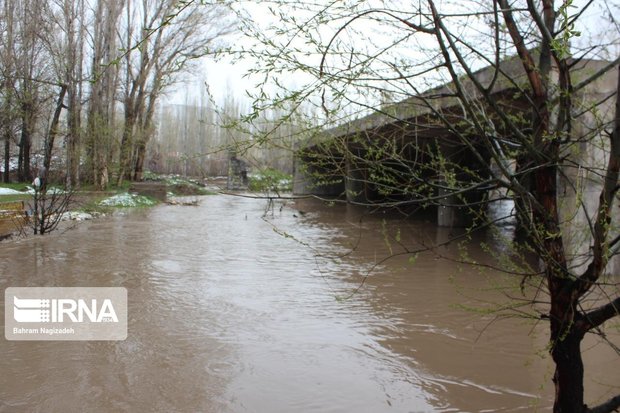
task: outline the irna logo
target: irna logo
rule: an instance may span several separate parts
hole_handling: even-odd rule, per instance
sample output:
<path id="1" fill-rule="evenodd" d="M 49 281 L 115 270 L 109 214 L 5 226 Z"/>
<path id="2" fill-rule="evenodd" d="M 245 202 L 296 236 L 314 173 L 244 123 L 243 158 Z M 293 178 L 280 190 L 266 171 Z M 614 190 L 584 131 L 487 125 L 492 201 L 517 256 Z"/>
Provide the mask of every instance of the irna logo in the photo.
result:
<path id="1" fill-rule="evenodd" d="M 35 299 L 29 298 L 25 299 L 14 296 L 14 317 L 15 321 L 23 323 L 40 322 L 63 322 L 67 321 L 76 322 L 82 322 L 86 321 L 99 323 L 104 322 L 118 322 L 118 318 L 116 312 L 110 299 L 104 299 L 99 304 L 97 299 L 86 300 L 82 299 Z"/>
<path id="2" fill-rule="evenodd" d="M 127 338 L 127 290 L 122 287 L 10 287 L 5 290 L 5 338 L 9 340 L 123 340 Z"/>

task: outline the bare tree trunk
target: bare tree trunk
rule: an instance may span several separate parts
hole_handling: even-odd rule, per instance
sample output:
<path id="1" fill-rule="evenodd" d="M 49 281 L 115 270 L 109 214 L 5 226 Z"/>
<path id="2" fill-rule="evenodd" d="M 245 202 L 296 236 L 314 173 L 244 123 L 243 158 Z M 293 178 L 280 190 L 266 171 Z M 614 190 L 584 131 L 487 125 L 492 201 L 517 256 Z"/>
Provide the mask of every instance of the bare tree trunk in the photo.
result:
<path id="1" fill-rule="evenodd" d="M 557 337 L 552 350 L 552 356 L 556 366 L 553 381 L 555 385 L 555 398 L 553 411 L 559 413 L 584 413 L 586 408 L 584 404 L 584 390 L 583 381 L 584 369 L 580 346 L 583 336 L 573 332 L 563 337 Z"/>
<path id="2" fill-rule="evenodd" d="M 22 115 L 22 125 L 21 136 L 19 144 L 18 165 L 18 180 L 21 182 L 28 182 L 32 180 L 31 165 L 32 130 L 33 130 L 35 118 L 32 105 L 30 103 L 22 105 L 23 114 Z"/>
<path id="3" fill-rule="evenodd" d="M 143 180 L 143 170 L 146 152 L 146 143 L 142 141 L 136 145 L 136 159 L 134 173 L 134 180 L 139 181 Z"/>
<path id="4" fill-rule="evenodd" d="M 61 85 L 61 87 L 58 98 L 55 111 L 52 120 L 45 144 L 44 163 L 43 176 L 41 177 L 43 181 L 42 184 L 43 192 L 47 184 L 47 180 L 49 172 L 55 139 L 58 133 L 58 128 L 61 112 L 64 106 L 64 99 L 67 89 L 67 85 Z"/>
<path id="5" fill-rule="evenodd" d="M 133 98 L 128 97 L 125 106 L 125 112 L 124 125 L 120 148 L 119 158 L 118 185 L 120 186 L 124 180 L 131 180 L 131 165 L 135 123 L 136 123 L 136 117 L 134 111 L 134 105 Z"/>
<path id="6" fill-rule="evenodd" d="M 160 91 L 160 81 L 161 75 L 156 74 L 155 84 L 149 94 L 147 107 L 145 113 L 142 114 L 140 123 L 141 129 L 136 144 L 136 157 L 134 165 L 134 179 L 138 181 L 142 180 L 147 145 L 154 132 L 153 121 L 157 99 Z"/>
<path id="7" fill-rule="evenodd" d="M 65 53 L 57 58 L 63 63 L 64 73 L 58 74 L 63 77 L 67 88 L 68 104 L 67 108 L 68 112 L 67 121 L 68 131 L 66 142 L 67 175 L 66 184 L 70 188 L 79 186 L 80 147 L 81 141 L 81 87 L 84 33 L 84 1 L 65 0 L 63 4 L 64 25 L 63 29 L 66 35 Z"/>
<path id="8" fill-rule="evenodd" d="M 2 118 L 3 135 L 5 140 L 4 147 L 4 169 L 3 180 L 6 184 L 10 182 L 10 175 L 11 141 L 13 137 L 13 132 L 12 127 L 14 118 L 13 111 L 13 99 L 15 83 L 15 55 L 12 46 L 14 42 L 14 22 L 15 6 L 14 2 L 5 1 L 3 5 L 3 12 L 4 28 L 6 39 L 6 43 L 2 51 L 3 74 L 4 78 L 3 87 L 5 95 L 5 99 L 3 103 L 3 111 Z"/>
<path id="9" fill-rule="evenodd" d="M 5 157 L 4 162 L 4 167 L 3 182 L 5 183 L 9 183 L 10 181 L 10 136 L 6 135 L 5 134 L 4 156 Z"/>
<path id="10" fill-rule="evenodd" d="M 79 100 L 77 96 L 76 90 L 72 88 L 72 90 L 68 91 L 69 98 L 68 107 L 68 128 L 69 132 L 67 138 L 67 183 L 68 187 L 73 188 L 79 186 L 79 174 L 80 152 L 80 115 Z"/>
<path id="11" fill-rule="evenodd" d="M 13 137 L 12 125 L 13 121 L 12 116 L 11 97 L 12 91 L 10 90 L 13 86 L 7 81 L 5 84 L 5 89 L 8 96 L 5 101 L 3 119 L 3 123 L 4 150 L 4 169 L 3 180 L 6 184 L 10 182 L 11 148 L 11 141 Z"/>

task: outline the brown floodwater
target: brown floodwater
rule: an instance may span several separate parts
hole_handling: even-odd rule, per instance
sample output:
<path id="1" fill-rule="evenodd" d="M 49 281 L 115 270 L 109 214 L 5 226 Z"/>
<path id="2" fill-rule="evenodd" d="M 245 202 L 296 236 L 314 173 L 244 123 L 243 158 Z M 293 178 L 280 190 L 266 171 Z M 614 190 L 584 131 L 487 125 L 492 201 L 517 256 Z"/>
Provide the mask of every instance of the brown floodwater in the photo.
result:
<path id="1" fill-rule="evenodd" d="M 498 288 L 512 281 L 489 270 L 468 267 L 439 257 L 459 257 L 463 252 L 453 245 L 418 255 L 414 261 L 404 254 L 383 262 L 385 255 L 417 247 L 446 239 L 450 232 L 421 220 L 407 220 L 384 214 L 364 215 L 364 211 L 343 205 L 327 205 L 315 200 L 268 204 L 263 200 L 221 195 L 201 198 L 200 207 L 164 206 L 129 212 L 80 224 L 68 231 L 0 244 L 0 286 L 122 286 L 128 289 L 129 311 L 128 339 L 116 342 L 36 342 L 0 341 L 0 412 L 485 412 L 546 411 L 552 402 L 552 367 L 546 353 L 546 325 L 515 318 L 497 320 L 482 308 L 506 301 Z M 587 397 L 592 404 L 618 392 L 619 372 L 617 354 L 589 339 L 584 347 Z M 468 255 L 485 258 L 474 237 Z"/>

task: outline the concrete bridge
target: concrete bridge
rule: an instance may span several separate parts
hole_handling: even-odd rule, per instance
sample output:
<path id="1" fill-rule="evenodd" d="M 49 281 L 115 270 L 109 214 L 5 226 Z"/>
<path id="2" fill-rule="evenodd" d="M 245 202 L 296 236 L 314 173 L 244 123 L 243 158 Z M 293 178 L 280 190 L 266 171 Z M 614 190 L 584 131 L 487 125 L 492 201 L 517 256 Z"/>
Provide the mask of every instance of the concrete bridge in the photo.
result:
<path id="1" fill-rule="evenodd" d="M 446 84 L 395 104 L 388 105 L 369 115 L 326 131 L 298 148 L 295 159 L 293 192 L 298 195 L 313 195 L 343 198 L 353 204 L 398 206 L 430 199 L 435 200 L 424 208 L 435 213 L 439 226 L 463 226 L 470 221 L 471 209 L 462 206 L 466 204 L 478 204 L 484 209 L 489 190 L 475 184 L 483 181 L 490 168 L 490 157 L 485 155 L 485 146 L 471 129 L 461 103 L 454 95 L 452 84 Z M 475 78 L 486 87 L 492 85 L 490 94 L 501 108 L 525 128 L 529 127 L 531 105 L 519 86 L 528 82 L 519 58 L 511 58 L 501 63 L 498 70 L 491 66 L 475 72 Z M 577 98 L 581 106 L 596 105 L 599 116 L 613 116 L 608 109 L 615 103 L 616 77 L 616 70 L 612 70 L 581 90 Z M 608 61 L 588 60 L 576 63 L 574 84 L 605 67 Z M 584 111 L 579 117 L 578 127 L 585 133 L 600 124 L 600 119 L 595 119 L 594 111 Z M 479 93 L 470 79 L 464 79 L 462 86 L 476 104 L 482 105 Z M 579 163 L 593 161 L 600 156 L 593 148 L 582 148 L 581 155 L 592 159 L 578 159 Z M 472 189 L 459 194 L 452 193 L 450 181 L 458 181 L 461 187 L 471 181 Z M 455 170 L 455 176 L 438 176 L 438 170 Z M 497 130 L 498 136 L 506 137 L 505 131 Z M 468 135 L 466 142 L 457 135 Z M 510 145 L 510 136 L 503 144 Z M 506 162 L 514 161 L 506 157 Z M 498 120 L 495 125 L 503 124 Z"/>

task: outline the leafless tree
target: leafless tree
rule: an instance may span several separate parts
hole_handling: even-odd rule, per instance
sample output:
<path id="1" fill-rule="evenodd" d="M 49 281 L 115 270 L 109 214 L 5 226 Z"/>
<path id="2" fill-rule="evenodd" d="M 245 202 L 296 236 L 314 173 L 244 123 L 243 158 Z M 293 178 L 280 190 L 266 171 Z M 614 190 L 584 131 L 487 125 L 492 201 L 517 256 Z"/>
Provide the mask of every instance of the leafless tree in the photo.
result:
<path id="1" fill-rule="evenodd" d="M 301 101 L 311 102 L 322 110 L 325 127 L 338 126 L 306 143 L 305 161 L 324 181 L 345 177 L 349 202 L 402 209 L 408 206 L 459 207 L 474 216 L 469 232 L 493 227 L 479 207 L 489 201 L 483 196 L 493 189 L 512 198 L 524 239 L 507 240 L 511 253 L 498 259 L 497 270 L 518 275 L 524 296 L 517 298 L 519 313 L 550 322 L 549 349 L 555 364 L 555 412 L 610 412 L 620 407 L 620 395 L 592 409 L 584 405 L 584 372 L 580 344 L 588 332 L 608 341 L 602 325 L 620 314 L 616 283 L 606 278 L 620 241 L 616 203 L 620 162 L 620 104 L 618 98 L 619 57 L 609 53 L 613 45 L 588 42 L 588 29 L 616 30 L 615 26 L 599 15 L 597 22 L 582 22 L 598 6 L 618 7 L 594 1 L 578 6 L 569 1 L 539 0 L 479 2 L 439 2 L 427 0 L 405 9 L 400 2 L 296 2 L 294 14 L 288 1 L 275 2 L 272 31 L 260 26 L 247 32 L 257 43 L 240 51 L 241 55 L 258 61 L 253 72 L 279 85 L 262 88 L 255 95 L 254 108 L 279 107 L 288 100 L 293 108 Z M 288 86 L 284 77 L 296 72 L 299 86 Z M 533 265 L 523 256 L 533 252 L 541 266 Z M 570 242 L 579 233 L 578 244 Z"/>
<path id="2" fill-rule="evenodd" d="M 123 95 L 124 123 L 120 149 L 118 178 L 120 183 L 123 179 L 141 179 L 144 165 L 147 144 L 154 131 L 154 115 L 158 99 L 165 88 L 173 84 L 194 60 L 210 53 L 210 48 L 217 48 L 215 41 L 232 32 L 235 28 L 226 8 L 213 4 L 194 4 L 190 2 L 164 1 L 158 2 L 143 0 L 139 2 L 128 3 L 126 11 L 126 25 L 125 46 L 127 51 L 123 59 L 124 69 L 124 88 Z"/>

